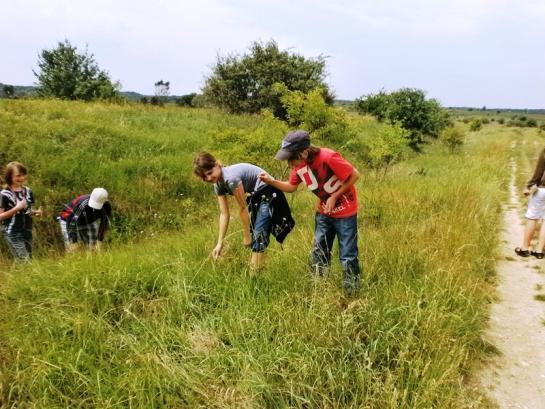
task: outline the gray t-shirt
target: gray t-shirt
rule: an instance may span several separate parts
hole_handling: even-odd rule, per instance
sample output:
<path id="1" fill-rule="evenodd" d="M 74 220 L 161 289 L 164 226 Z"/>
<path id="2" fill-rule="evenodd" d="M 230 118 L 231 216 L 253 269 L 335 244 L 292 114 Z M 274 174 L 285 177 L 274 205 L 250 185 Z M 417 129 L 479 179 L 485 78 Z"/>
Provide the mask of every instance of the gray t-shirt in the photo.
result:
<path id="1" fill-rule="evenodd" d="M 257 166 L 246 163 L 241 163 L 233 165 L 222 167 L 222 173 L 223 181 L 218 181 L 214 186 L 214 191 L 217 196 L 233 195 L 235 189 L 242 183 L 245 193 L 251 193 L 260 189 L 265 186 L 265 183 L 260 180 L 257 175 L 265 171 Z"/>

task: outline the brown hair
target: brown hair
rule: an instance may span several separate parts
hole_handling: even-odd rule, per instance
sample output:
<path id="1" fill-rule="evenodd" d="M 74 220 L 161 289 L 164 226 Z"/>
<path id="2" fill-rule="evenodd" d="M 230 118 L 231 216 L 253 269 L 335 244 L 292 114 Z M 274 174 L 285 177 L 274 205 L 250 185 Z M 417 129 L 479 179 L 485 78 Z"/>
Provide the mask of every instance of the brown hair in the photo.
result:
<path id="1" fill-rule="evenodd" d="M 214 168 L 215 166 L 220 164 L 215 158 L 214 156 L 207 152 L 200 152 L 194 160 L 193 163 L 193 170 L 194 174 L 204 180 L 205 178 L 205 173 L 210 170 Z"/>
<path id="2" fill-rule="evenodd" d="M 312 163 L 317 155 L 318 155 L 320 151 L 320 147 L 312 146 L 311 144 L 311 146 L 303 150 L 296 152 L 292 153 L 294 154 L 288 159 L 301 159 L 301 155 L 305 150 L 309 153 L 308 154 L 306 161 L 308 163 Z"/>
<path id="3" fill-rule="evenodd" d="M 22 164 L 18 162 L 11 162 L 6 165 L 4 176 L 4 180 L 7 186 L 10 187 L 13 183 L 13 177 L 16 171 L 24 175 L 27 175 L 27 171 L 26 167 Z"/>

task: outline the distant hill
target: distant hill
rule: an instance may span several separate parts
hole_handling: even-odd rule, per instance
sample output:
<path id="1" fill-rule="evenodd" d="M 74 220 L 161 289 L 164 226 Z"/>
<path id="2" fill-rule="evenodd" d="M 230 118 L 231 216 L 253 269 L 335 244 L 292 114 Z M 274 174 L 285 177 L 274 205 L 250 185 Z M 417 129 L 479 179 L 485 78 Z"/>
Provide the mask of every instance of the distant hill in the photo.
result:
<path id="1" fill-rule="evenodd" d="M 22 86 L 14 85 L 15 96 L 18 97 L 33 96 L 37 95 L 37 87 L 33 86 Z M 4 89 L 4 85 L 8 85 L 10 84 L 6 84 L 0 83 L 0 97 L 5 97 L 3 87 Z"/>
<path id="2" fill-rule="evenodd" d="M 36 96 L 38 87 L 34 86 L 25 86 L 13 85 L 15 92 L 15 97 L 21 97 Z M 149 97 L 150 99 L 151 95 L 147 95 L 132 91 L 121 91 L 120 94 L 126 98 L 131 101 L 137 101 L 144 97 Z M 3 90 L 4 85 L 9 85 L 0 82 L 0 98 L 5 97 Z M 178 96 L 172 95 L 167 98 L 171 100 L 178 98 Z"/>
<path id="3" fill-rule="evenodd" d="M 545 114 L 545 109 L 532 109 L 510 108 L 486 108 L 486 109 L 471 107 L 444 107 L 449 110 L 465 112 L 474 114 L 485 113 L 502 113 L 506 114 L 510 113 L 539 114 Z"/>

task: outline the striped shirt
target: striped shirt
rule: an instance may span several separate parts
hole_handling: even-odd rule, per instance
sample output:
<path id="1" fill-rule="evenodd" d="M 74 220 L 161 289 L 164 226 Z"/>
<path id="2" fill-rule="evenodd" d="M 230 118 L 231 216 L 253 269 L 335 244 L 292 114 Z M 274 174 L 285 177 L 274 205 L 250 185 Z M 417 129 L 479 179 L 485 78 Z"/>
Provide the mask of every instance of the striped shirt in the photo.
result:
<path id="1" fill-rule="evenodd" d="M 3 220 L 2 223 L 6 234 L 11 234 L 17 232 L 32 230 L 32 225 L 31 208 L 34 201 L 34 197 L 32 191 L 29 187 L 23 186 L 22 191 L 14 191 L 9 188 L 2 189 L 0 192 L 0 209 L 6 211 L 10 210 L 16 206 L 17 202 L 25 198 L 27 203 L 27 208 L 20 211 L 10 218 Z"/>

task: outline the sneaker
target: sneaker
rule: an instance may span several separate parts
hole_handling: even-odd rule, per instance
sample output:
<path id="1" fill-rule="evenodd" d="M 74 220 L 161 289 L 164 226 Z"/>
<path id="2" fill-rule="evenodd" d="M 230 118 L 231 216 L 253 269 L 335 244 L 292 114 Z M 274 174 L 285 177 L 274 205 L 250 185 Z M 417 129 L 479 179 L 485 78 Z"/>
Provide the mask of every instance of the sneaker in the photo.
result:
<path id="1" fill-rule="evenodd" d="M 312 276 L 315 278 L 324 278 L 328 276 L 329 272 L 329 268 L 328 266 L 320 265 L 313 265 L 312 268 Z"/>
<path id="2" fill-rule="evenodd" d="M 359 275 L 355 275 L 357 276 L 348 276 L 343 278 L 343 289 L 348 296 L 352 296 L 356 294 L 360 288 L 361 284 Z"/>

